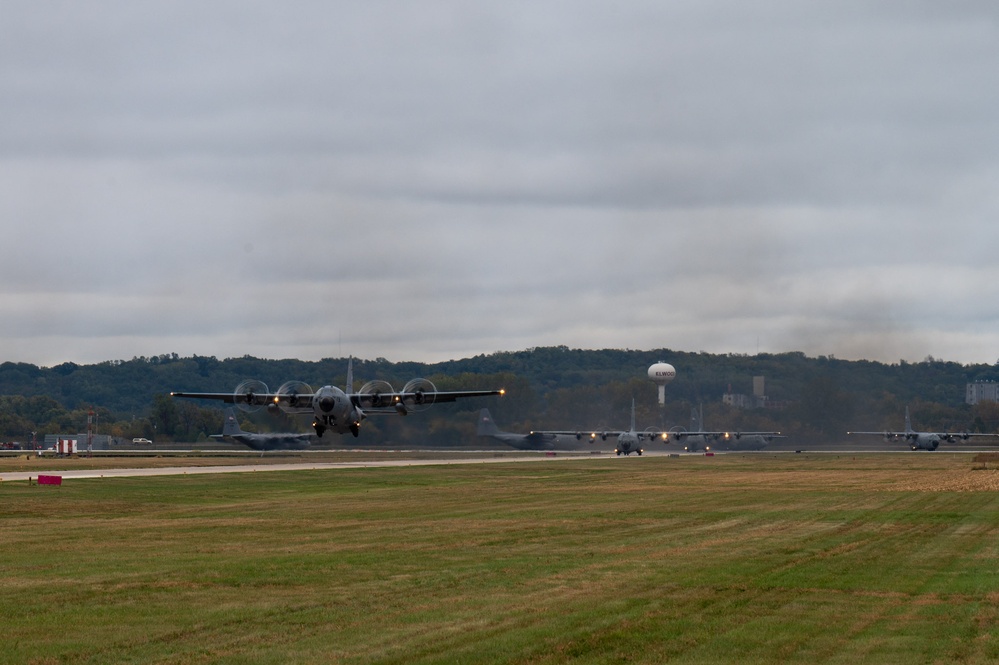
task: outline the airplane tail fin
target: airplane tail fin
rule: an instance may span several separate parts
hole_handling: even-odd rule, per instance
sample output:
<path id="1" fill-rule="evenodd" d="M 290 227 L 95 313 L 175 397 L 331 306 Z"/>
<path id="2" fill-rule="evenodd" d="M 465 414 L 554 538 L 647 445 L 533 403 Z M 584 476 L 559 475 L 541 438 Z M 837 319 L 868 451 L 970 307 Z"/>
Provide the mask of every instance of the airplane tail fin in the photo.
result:
<path id="1" fill-rule="evenodd" d="M 911 425 L 909 410 L 908 406 L 906 406 L 905 413 L 905 433 L 909 433 L 913 431 Z"/>
<path id="2" fill-rule="evenodd" d="M 226 409 L 222 435 L 225 436 L 235 436 L 243 433 L 236 417 L 235 409 L 231 408 Z"/>
<path id="3" fill-rule="evenodd" d="M 636 425 L 635 406 L 635 402 L 634 397 L 632 401 L 631 416 L 631 431 L 635 431 Z"/>
<path id="4" fill-rule="evenodd" d="M 702 405 L 698 408 L 691 407 L 691 431 L 703 431 L 704 428 L 703 423 L 703 407 Z"/>
<path id="5" fill-rule="evenodd" d="M 492 418 L 488 409 L 484 408 L 480 410 L 478 421 L 477 432 L 477 436 L 491 436 L 499 433 L 499 430 Z"/>
<path id="6" fill-rule="evenodd" d="M 346 382 L 346 388 L 345 392 L 349 395 L 353 395 L 353 378 L 352 359 L 352 355 L 348 361 L 347 375 Z"/>

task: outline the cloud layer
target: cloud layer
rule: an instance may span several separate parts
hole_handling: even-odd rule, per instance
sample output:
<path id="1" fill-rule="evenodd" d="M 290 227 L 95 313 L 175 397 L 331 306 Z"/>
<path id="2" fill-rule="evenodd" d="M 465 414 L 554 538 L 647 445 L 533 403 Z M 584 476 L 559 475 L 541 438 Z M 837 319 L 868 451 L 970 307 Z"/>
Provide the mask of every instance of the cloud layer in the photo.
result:
<path id="1" fill-rule="evenodd" d="M 932 356 L 962 362 L 995 362 L 999 355 L 999 281 L 992 254 L 999 243 L 999 91 L 991 82 L 999 51 L 999 12 L 992 3 L 734 2 L 511 2 L 481 7 L 458 2 L 170 3 L 162 7 L 101 0 L 87 4 L 8 2 L 0 29 L 0 218 L 4 250 L 0 268 L 0 359 L 38 363 L 91 362 L 165 353 L 315 359 L 343 354 L 429 361 L 536 346 L 659 348 L 743 353 L 790 351 L 891 361 Z"/>

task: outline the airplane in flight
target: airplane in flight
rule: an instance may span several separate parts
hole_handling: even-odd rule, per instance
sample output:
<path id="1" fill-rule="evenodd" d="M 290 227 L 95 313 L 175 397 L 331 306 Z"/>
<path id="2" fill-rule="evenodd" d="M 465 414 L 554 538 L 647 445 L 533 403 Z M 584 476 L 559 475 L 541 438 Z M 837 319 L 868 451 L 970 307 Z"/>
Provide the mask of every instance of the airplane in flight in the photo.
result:
<path id="1" fill-rule="evenodd" d="M 259 451 L 282 450 L 299 450 L 309 448 L 316 438 L 314 434 L 304 433 L 253 433 L 242 430 L 236 417 L 236 410 L 231 407 L 226 409 L 225 418 L 222 434 L 211 435 L 210 439 L 231 440 Z"/>
<path id="2" fill-rule="evenodd" d="M 551 433 L 533 431 L 528 434 L 523 434 L 501 431 L 495 423 L 488 409 L 483 407 L 479 414 L 477 430 L 477 435 L 481 437 L 489 437 L 515 448 L 523 450 L 555 450 L 555 444 L 558 440 L 558 435 Z"/>
<path id="3" fill-rule="evenodd" d="M 902 440 L 906 441 L 912 450 L 926 450 L 931 451 L 936 450 L 941 442 L 953 443 L 958 440 L 967 440 L 972 437 L 995 437 L 995 434 L 965 432 L 961 433 L 947 432 L 919 432 L 912 429 L 908 405 L 905 409 L 905 430 L 901 432 L 886 431 L 880 432 L 847 432 L 848 435 L 881 435 L 886 442 Z"/>
<path id="4" fill-rule="evenodd" d="M 772 432 L 708 431 L 703 430 L 703 409 L 691 409 L 691 430 L 687 431 L 681 427 L 674 427 L 667 434 L 668 438 L 684 444 L 684 450 L 694 452 L 702 449 L 708 452 L 714 448 L 730 450 L 758 450 L 763 448 L 775 438 L 782 436 L 780 432 Z"/>
<path id="5" fill-rule="evenodd" d="M 171 392 L 171 397 L 216 400 L 236 405 L 240 409 L 251 411 L 265 406 L 270 409 L 278 409 L 290 414 L 312 414 L 315 433 L 320 438 L 327 431 L 343 434 L 350 432 L 357 438 L 363 420 L 368 416 L 390 414 L 402 415 L 423 410 L 436 403 L 453 402 L 460 398 L 503 395 L 505 390 L 438 391 L 432 382 L 421 378 L 410 381 L 398 392 L 387 381 L 373 380 L 363 385 L 359 391 L 353 392 L 352 357 L 348 363 L 346 386 L 344 390 L 328 384 L 316 391 L 301 381 L 287 381 L 273 394 L 262 381 L 250 380 L 240 383 L 232 393 Z"/>
<path id="6" fill-rule="evenodd" d="M 633 398 L 631 413 L 631 428 L 627 431 L 594 431 L 589 433 L 589 442 L 594 442 L 598 436 L 604 441 L 609 437 L 617 437 L 615 452 L 619 456 L 623 454 L 627 456 L 634 452 L 641 456 L 644 451 L 641 447 L 641 443 L 645 440 L 652 441 L 656 439 L 666 440 L 666 434 L 654 428 L 649 428 L 641 432 L 636 431 L 635 402 Z M 543 431 L 531 433 L 560 436 L 575 436 L 577 440 L 583 439 L 584 431 Z"/>

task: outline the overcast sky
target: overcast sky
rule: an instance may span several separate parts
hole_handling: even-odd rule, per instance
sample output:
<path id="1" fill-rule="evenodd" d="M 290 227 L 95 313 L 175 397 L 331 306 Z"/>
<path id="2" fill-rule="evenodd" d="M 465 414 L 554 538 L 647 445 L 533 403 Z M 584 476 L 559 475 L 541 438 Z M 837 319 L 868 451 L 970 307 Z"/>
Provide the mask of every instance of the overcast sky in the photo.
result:
<path id="1" fill-rule="evenodd" d="M 550 1 L 175 2 L 5 0 L 0 33 L 0 361 L 79 364 L 164 354 L 316 359 L 339 356 L 434 361 L 550 345 L 743 353 L 798 351 L 847 359 L 997 362 L 999 350 L 999 3 L 983 1 Z"/>

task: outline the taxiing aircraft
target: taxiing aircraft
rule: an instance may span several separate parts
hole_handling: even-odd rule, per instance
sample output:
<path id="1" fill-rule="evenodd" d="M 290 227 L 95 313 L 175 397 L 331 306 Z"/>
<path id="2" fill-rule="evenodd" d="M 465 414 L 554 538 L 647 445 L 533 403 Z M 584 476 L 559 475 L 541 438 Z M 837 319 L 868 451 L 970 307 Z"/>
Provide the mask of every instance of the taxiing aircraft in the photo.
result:
<path id="1" fill-rule="evenodd" d="M 702 450 L 709 451 L 713 449 L 738 450 L 758 450 L 763 448 L 775 438 L 783 436 L 778 432 L 703 431 L 703 413 L 702 408 L 691 410 L 691 430 L 687 431 L 681 427 L 674 427 L 667 433 L 668 439 L 684 444 L 684 450 L 692 452 Z"/>
<path id="2" fill-rule="evenodd" d="M 235 408 L 227 408 L 222 434 L 210 436 L 214 439 L 229 439 L 247 446 L 254 450 L 265 451 L 273 450 L 306 449 L 313 443 L 316 435 L 305 433 L 254 433 L 243 431 L 240 426 L 236 417 Z"/>
<path id="3" fill-rule="evenodd" d="M 426 379 L 413 379 L 397 392 L 387 381 L 375 380 L 364 384 L 358 392 L 354 392 L 352 362 L 351 358 L 348 364 L 346 390 L 328 384 L 316 391 L 301 381 L 288 381 L 272 394 L 263 382 L 252 380 L 243 382 L 231 393 L 209 393 L 171 392 L 172 397 L 219 400 L 249 411 L 265 406 L 292 414 L 312 414 L 316 435 L 321 438 L 326 431 L 342 434 L 349 432 L 358 437 L 361 423 L 367 416 L 389 414 L 406 415 L 426 408 L 435 403 L 452 402 L 460 398 L 499 395 L 504 394 L 505 390 L 437 391 L 433 383 Z"/>
<path id="4" fill-rule="evenodd" d="M 884 431 L 880 432 L 847 432 L 848 435 L 856 434 L 861 435 L 881 435 L 886 442 L 902 440 L 906 441 L 912 450 L 936 450 L 942 441 L 952 443 L 958 440 L 966 440 L 972 437 L 996 437 L 992 434 L 962 432 L 964 433 L 944 432 L 919 432 L 912 429 L 908 406 L 905 410 L 905 430 L 901 432 Z"/>
<path id="5" fill-rule="evenodd" d="M 635 416 L 635 403 L 633 398 L 631 413 L 631 426 L 629 431 L 595 431 L 588 434 L 589 440 L 592 444 L 599 436 L 603 441 L 610 437 L 618 438 L 615 450 L 616 455 L 628 455 L 632 452 L 636 452 L 640 456 L 644 451 L 640 446 L 643 440 L 651 441 L 657 439 L 666 440 L 666 434 L 654 428 L 649 428 L 642 432 L 636 431 Z M 575 431 L 555 431 L 533 432 L 531 434 L 541 434 L 561 436 L 575 436 L 578 441 L 587 433 L 577 430 Z"/>
<path id="6" fill-rule="evenodd" d="M 482 408 L 478 420 L 477 435 L 481 437 L 489 437 L 515 448 L 523 450 L 554 450 L 558 438 L 557 434 L 541 432 L 531 432 L 527 434 L 521 434 L 501 431 L 495 423 L 488 409 Z"/>

